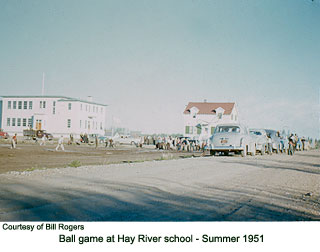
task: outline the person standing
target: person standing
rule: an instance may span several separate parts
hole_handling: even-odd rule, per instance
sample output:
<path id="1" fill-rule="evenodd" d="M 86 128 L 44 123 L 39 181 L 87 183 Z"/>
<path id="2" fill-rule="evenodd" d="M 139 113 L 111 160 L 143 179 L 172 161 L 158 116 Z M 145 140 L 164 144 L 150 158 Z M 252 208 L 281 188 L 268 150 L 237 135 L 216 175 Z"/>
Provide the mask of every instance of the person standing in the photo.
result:
<path id="1" fill-rule="evenodd" d="M 17 134 L 16 134 L 12 137 L 11 142 L 11 149 L 15 149 L 16 148 L 17 140 Z"/>
<path id="2" fill-rule="evenodd" d="M 295 149 L 294 144 L 294 137 L 291 133 L 291 136 L 289 138 L 289 144 L 288 155 L 293 155 L 294 153 L 294 147 Z"/>
<path id="3" fill-rule="evenodd" d="M 267 137 L 268 137 L 267 141 L 268 145 L 268 154 L 272 155 L 272 141 L 270 133 Z"/>
<path id="4" fill-rule="evenodd" d="M 98 148 L 98 137 L 96 133 L 95 138 L 95 148 Z"/>
<path id="5" fill-rule="evenodd" d="M 306 150 L 306 138 L 304 136 L 301 138 L 302 146 L 302 151 Z"/>
<path id="6" fill-rule="evenodd" d="M 46 137 L 45 134 L 43 134 L 42 139 L 40 140 L 42 140 L 40 144 L 40 146 L 44 145 L 45 146 Z"/>
<path id="7" fill-rule="evenodd" d="M 63 149 L 61 150 L 64 151 L 63 141 L 63 137 L 62 134 L 58 141 L 58 144 L 56 148 L 56 151 L 60 150 L 59 149 L 59 148 Z"/>

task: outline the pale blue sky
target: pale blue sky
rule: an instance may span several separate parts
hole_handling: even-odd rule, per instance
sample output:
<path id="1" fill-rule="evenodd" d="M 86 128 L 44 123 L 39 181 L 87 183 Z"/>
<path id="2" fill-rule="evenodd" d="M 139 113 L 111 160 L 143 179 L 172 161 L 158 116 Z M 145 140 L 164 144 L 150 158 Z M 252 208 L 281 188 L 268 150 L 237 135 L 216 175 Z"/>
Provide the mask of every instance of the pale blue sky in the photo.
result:
<path id="1" fill-rule="evenodd" d="M 97 102 L 109 104 L 110 114 L 120 118 L 122 126 L 147 132 L 182 132 L 182 113 L 188 101 L 237 101 L 241 121 L 253 127 L 264 127 L 280 129 L 285 126 L 302 134 L 319 138 L 320 37 L 320 0 L 251 0 L 232 0 L 155 1 L 151 0 L 101 1 L 56 1 L 30 0 L 26 1 L 0 0 L 0 95 L 32 95 L 41 94 L 42 71 L 46 73 L 46 94 L 84 98 L 91 94 Z"/>

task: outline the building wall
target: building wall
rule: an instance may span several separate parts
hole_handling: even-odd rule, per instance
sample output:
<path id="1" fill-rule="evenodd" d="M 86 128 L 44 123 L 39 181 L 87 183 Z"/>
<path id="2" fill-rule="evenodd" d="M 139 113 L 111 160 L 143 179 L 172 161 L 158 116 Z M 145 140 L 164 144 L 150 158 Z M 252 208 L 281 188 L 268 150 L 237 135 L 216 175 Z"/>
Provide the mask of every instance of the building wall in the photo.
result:
<path id="1" fill-rule="evenodd" d="M 12 97 L 8 98 L 3 98 L 3 110 L 2 125 L 5 131 L 11 134 L 17 133 L 18 135 L 22 135 L 24 129 L 27 129 L 32 120 L 32 128 L 36 130 L 39 126 L 39 122 L 41 122 L 41 128 L 54 135 L 55 136 L 64 135 L 64 136 L 72 134 L 77 137 L 82 133 L 93 134 L 104 134 L 105 124 L 105 106 L 88 103 L 84 101 L 74 100 L 67 100 L 60 97 L 36 97 Z M 8 125 L 8 118 L 10 118 L 10 125 Z M 30 106 L 30 101 L 32 104 L 32 109 Z M 45 107 L 43 105 L 45 101 Z"/>
<path id="2" fill-rule="evenodd" d="M 222 119 L 218 118 L 218 115 L 214 114 L 196 114 L 194 118 L 192 114 L 183 114 L 184 125 L 183 134 L 186 137 L 190 137 L 194 139 L 198 139 L 202 136 L 205 138 L 211 136 L 216 125 L 223 123 L 238 123 L 239 121 L 237 107 L 235 106 L 230 114 L 223 114 L 221 118 Z M 200 124 L 201 126 L 201 130 L 196 127 L 196 126 Z M 189 132 L 186 132 L 186 128 L 188 125 Z"/>

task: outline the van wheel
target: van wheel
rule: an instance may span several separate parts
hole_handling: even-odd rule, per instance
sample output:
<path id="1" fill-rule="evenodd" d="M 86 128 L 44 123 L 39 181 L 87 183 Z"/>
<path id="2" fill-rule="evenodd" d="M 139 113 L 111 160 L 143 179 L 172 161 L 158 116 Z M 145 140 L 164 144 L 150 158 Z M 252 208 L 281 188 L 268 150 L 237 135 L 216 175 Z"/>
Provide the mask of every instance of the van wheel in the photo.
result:
<path id="1" fill-rule="evenodd" d="M 247 145 L 246 147 L 245 145 L 244 150 L 241 151 L 241 156 L 244 157 L 247 155 Z"/>
<path id="2" fill-rule="evenodd" d="M 254 148 L 251 152 L 251 156 L 255 156 L 256 154 L 256 146 L 254 146 Z"/>

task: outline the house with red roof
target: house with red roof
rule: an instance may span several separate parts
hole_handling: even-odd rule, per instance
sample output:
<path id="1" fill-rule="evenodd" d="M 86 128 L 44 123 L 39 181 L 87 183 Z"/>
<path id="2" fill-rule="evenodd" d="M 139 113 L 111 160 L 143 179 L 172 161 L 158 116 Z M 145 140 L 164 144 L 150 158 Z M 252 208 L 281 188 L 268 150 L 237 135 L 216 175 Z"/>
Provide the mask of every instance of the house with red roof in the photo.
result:
<path id="1" fill-rule="evenodd" d="M 239 123 L 237 106 L 235 102 L 207 102 L 206 100 L 203 102 L 189 102 L 185 109 L 183 113 L 184 123 L 184 136 L 189 137 L 193 139 L 207 139 L 211 135 L 212 135 L 217 124 L 226 123 Z"/>

